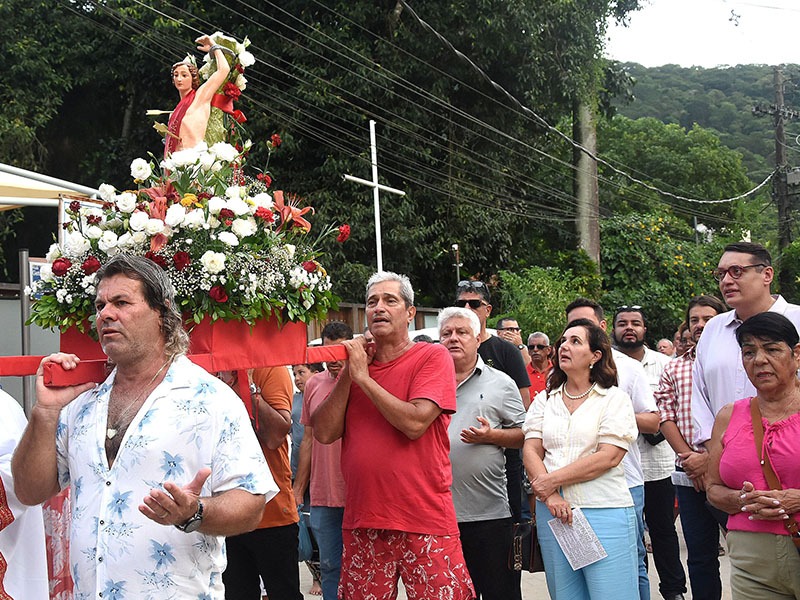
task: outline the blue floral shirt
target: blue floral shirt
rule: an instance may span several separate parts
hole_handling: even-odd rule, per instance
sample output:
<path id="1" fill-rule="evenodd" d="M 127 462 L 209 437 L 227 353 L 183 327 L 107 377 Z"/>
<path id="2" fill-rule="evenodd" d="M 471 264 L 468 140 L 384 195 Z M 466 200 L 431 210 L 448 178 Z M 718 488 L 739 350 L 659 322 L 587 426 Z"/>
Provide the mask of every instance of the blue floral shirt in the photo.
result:
<path id="1" fill-rule="evenodd" d="M 226 565 L 223 537 L 196 533 L 187 534 L 171 526 L 162 526 L 146 518 L 137 509 L 150 490 L 170 481 L 182 486 L 188 484 L 203 466 L 212 469 L 200 495 L 205 496 L 239 488 L 271 498 L 279 491 L 272 478 L 242 402 L 229 387 L 183 357 L 175 359 L 162 383 L 151 393 L 125 433 L 118 455 L 109 469 L 105 450 L 107 407 L 116 371 L 105 382 L 75 399 L 61 413 L 57 434 L 58 472 L 61 487 L 71 486 L 72 519 L 70 545 L 70 557 L 76 600 L 91 599 L 115 600 L 224 599 L 222 575 Z"/>

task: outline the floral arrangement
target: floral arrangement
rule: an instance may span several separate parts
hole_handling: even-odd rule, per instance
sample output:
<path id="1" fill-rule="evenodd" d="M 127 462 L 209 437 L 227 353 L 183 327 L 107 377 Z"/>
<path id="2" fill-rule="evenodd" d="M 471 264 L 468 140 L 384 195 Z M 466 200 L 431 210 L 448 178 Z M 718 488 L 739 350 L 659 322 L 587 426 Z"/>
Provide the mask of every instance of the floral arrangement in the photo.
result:
<path id="1" fill-rule="evenodd" d="M 314 213 L 312 207 L 300 207 L 298 199 L 280 191 L 268 192 L 272 180 L 266 171 L 254 178 L 244 175 L 244 164 L 252 143 L 246 142 L 241 149 L 220 141 L 209 148 L 204 142 L 194 148 L 175 152 L 160 162 L 138 158 L 131 163 L 131 175 L 139 188 L 120 192 L 105 183 L 100 189 L 102 199 L 92 203 L 74 200 L 67 205 L 62 243 L 52 245 L 37 280 L 27 290 L 34 299 L 31 321 L 47 328 L 58 327 L 63 331 L 75 325 L 83 332 L 94 314 L 96 272 L 108 258 L 122 252 L 145 256 L 166 270 L 175 286 L 178 305 L 188 320 L 199 323 L 203 318 L 246 321 L 251 324 L 273 313 L 279 318 L 306 322 L 323 317 L 339 300 L 332 294 L 330 278 L 319 261 L 321 241 L 335 235 L 339 243 L 348 239 L 349 225 L 329 226 L 313 237 L 307 215 Z M 280 136 L 274 135 L 267 144 L 270 154 L 280 143 Z"/>

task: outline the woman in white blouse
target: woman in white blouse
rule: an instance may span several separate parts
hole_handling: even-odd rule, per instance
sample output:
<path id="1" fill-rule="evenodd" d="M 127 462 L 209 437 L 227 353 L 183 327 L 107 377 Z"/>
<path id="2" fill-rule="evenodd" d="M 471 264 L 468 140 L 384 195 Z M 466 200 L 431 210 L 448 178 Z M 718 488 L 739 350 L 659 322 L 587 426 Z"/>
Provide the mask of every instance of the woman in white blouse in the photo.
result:
<path id="1" fill-rule="evenodd" d="M 531 480 L 536 500 L 535 511 L 549 593 L 553 600 L 571 600 L 594 599 L 638 600 L 636 532 L 636 522 L 632 499 L 628 490 L 621 462 L 630 444 L 636 442 L 637 430 L 632 404 L 627 394 L 616 387 L 617 375 L 609 341 L 604 331 L 585 318 L 569 323 L 555 349 L 554 366 L 545 391 L 538 394 L 529 408 L 523 429 L 526 438 L 523 451 L 524 463 Z M 554 518 L 571 525 L 575 508 L 580 508 L 605 549 L 608 556 L 577 570 L 573 570 L 546 523 Z"/>

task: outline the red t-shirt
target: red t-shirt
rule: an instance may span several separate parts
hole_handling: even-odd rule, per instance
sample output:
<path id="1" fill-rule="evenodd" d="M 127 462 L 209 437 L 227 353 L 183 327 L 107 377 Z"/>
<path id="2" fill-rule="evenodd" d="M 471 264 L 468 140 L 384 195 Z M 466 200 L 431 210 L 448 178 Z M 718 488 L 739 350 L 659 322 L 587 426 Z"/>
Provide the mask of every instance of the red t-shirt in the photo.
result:
<path id="1" fill-rule="evenodd" d="M 447 349 L 438 344 L 417 343 L 400 357 L 388 363 L 372 362 L 369 367 L 370 376 L 387 391 L 402 400 L 427 399 L 437 404 L 443 411 L 418 440 L 412 440 L 395 428 L 382 416 L 373 403 L 356 384 L 352 384 L 345 420 L 341 464 L 346 486 L 346 499 L 343 529 L 364 528 L 388 529 L 420 534 L 457 535 L 458 529 L 450 490 L 452 475 L 449 453 L 448 427 L 451 413 L 456 410 L 456 387 L 453 361 Z"/>
<path id="2" fill-rule="evenodd" d="M 311 506 L 340 507 L 345 506 L 345 489 L 343 476 L 341 470 L 341 440 L 337 440 L 331 444 L 323 444 L 314 439 L 312 443 L 312 449 L 310 479 L 309 485 Z M 317 408 L 328 396 L 335 386 L 336 379 L 330 376 L 329 372 L 325 371 L 314 375 L 306 382 L 303 397 L 302 411 L 300 421 L 304 425 L 311 425 L 310 417 Z"/>
<path id="3" fill-rule="evenodd" d="M 540 372 L 533 368 L 532 363 L 526 364 L 526 369 L 529 376 L 531 386 L 530 387 L 530 396 L 531 400 L 540 392 L 546 389 L 546 385 L 547 379 L 553 367 L 552 362 L 548 361 L 547 369 L 543 372 Z"/>

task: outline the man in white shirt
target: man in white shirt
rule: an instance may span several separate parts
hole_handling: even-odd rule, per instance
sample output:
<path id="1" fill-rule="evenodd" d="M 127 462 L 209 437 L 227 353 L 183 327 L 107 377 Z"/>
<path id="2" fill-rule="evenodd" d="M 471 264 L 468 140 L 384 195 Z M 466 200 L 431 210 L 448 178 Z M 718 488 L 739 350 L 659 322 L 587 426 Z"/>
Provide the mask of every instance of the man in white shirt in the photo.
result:
<path id="1" fill-rule="evenodd" d="M 645 434 L 638 436 L 637 443 L 641 454 L 644 477 L 644 516 L 650 533 L 654 562 L 660 579 L 659 588 L 661 595 L 667 600 L 680 600 L 686 591 L 686 574 L 681 564 L 678 538 L 674 523 L 675 490 L 670 476 L 674 468 L 675 454 L 659 430 L 657 435 Z M 650 388 L 654 393 L 657 389 L 660 377 L 670 358 L 645 346 L 645 337 L 647 330 L 645 316 L 640 306 L 622 306 L 617 309 L 614 319 L 613 338 L 616 348 L 629 357 L 640 362 L 645 370 Z"/>
<path id="2" fill-rule="evenodd" d="M 659 413 L 642 364 L 617 350 L 612 350 L 618 373 L 618 387 L 629 395 L 632 401 L 638 429 L 640 433 L 654 434 L 658 432 Z M 638 529 L 637 537 L 639 576 L 639 590 L 640 600 L 650 600 L 650 588 L 644 543 L 644 523 L 643 519 L 644 497 L 644 480 L 639 447 L 632 443 L 622 462 L 628 486 L 635 505 Z M 578 298 L 567 306 L 565 310 L 568 322 L 585 317 L 606 331 L 606 322 L 603 309 L 597 302 L 584 298 Z"/>
<path id="3" fill-rule="evenodd" d="M 741 323 L 758 313 L 769 311 L 781 313 L 793 323 L 800 332 L 800 306 L 790 304 L 779 295 L 770 295 L 770 287 L 774 274 L 770 253 L 760 244 L 748 242 L 739 242 L 726 246 L 717 268 L 713 273 L 725 302 L 733 309 L 715 317 L 708 322 L 697 345 L 695 362 L 693 368 L 692 413 L 694 424 L 694 445 L 704 444 L 709 440 L 716 415 L 724 405 L 755 394 L 755 389 L 749 380 L 742 365 L 740 349 L 735 337 L 736 331 Z"/>

